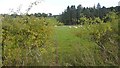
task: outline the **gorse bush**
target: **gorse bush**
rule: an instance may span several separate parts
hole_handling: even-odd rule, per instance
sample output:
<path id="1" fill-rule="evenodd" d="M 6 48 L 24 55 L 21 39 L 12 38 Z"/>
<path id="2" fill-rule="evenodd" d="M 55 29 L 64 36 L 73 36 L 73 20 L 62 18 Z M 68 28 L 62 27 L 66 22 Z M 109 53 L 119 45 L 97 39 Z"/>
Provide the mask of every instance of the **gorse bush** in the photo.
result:
<path id="1" fill-rule="evenodd" d="M 51 26 L 49 26 L 50 23 L 45 21 L 45 19 L 41 17 L 39 18 L 37 18 L 33 16 L 30 17 L 26 16 L 19 17 L 19 16 L 15 18 L 14 18 L 10 16 L 5 16 L 2 22 L 3 23 L 2 26 L 2 37 L 3 41 L 2 39 L 3 53 L 3 65 L 7 66 L 16 65 L 14 66 L 28 65 L 39 64 L 39 65 L 45 62 L 41 60 L 43 60 L 41 54 L 44 54 L 46 50 L 47 46 L 51 44 L 49 40 L 49 38 L 51 35 L 51 30 L 52 30 Z"/>
<path id="2" fill-rule="evenodd" d="M 118 57 L 118 47 L 119 49 L 118 44 L 118 38 L 119 40 L 118 31 L 118 19 L 119 19 L 117 15 L 118 14 L 113 13 L 115 12 L 111 12 L 106 16 L 110 16 L 109 17 L 111 20 L 106 23 L 102 23 L 91 28 L 93 28 L 94 29 L 92 33 L 92 38 L 96 43 L 99 47 L 102 60 L 104 61 L 104 64 L 109 65 L 118 65 L 119 62 L 117 61 L 119 60 Z"/>
<path id="3" fill-rule="evenodd" d="M 64 24 L 60 22 L 56 22 L 58 23 L 55 25 L 59 26 L 63 26 Z"/>
<path id="4" fill-rule="evenodd" d="M 96 24 L 103 23 L 103 21 L 98 17 L 92 18 L 88 18 L 84 16 L 80 18 L 78 22 L 81 22 L 78 24 L 83 25 L 87 25 L 90 24 L 88 25 L 92 24 Z"/>
<path id="5" fill-rule="evenodd" d="M 0 68 L 2 65 L 2 45 L 1 47 L 2 41 L 2 22 L 1 24 L 2 20 L 2 16 L 0 14 Z"/>
<path id="6" fill-rule="evenodd" d="M 93 22 L 98 24 L 93 24 L 85 23 L 87 24 L 82 26 L 84 27 L 80 28 L 81 31 L 77 31 L 74 33 L 77 37 L 81 38 L 85 38 L 84 39 L 89 41 L 89 46 L 91 42 L 95 43 L 97 45 L 94 45 L 93 49 L 94 47 L 94 49 L 83 55 L 86 56 L 88 54 L 89 56 L 93 56 L 93 55 L 96 57 L 91 57 L 90 62 L 87 62 L 87 60 L 89 60 L 88 57 L 84 57 L 78 58 L 78 60 L 81 60 L 81 58 L 86 59 L 88 59 L 86 60 L 84 60 L 80 62 L 79 61 L 76 63 L 86 63 L 82 65 L 115 65 L 115 66 L 119 64 L 119 60 L 118 56 L 119 52 L 118 54 L 119 50 L 118 41 L 120 38 L 118 34 L 119 33 L 118 29 L 119 17 L 117 14 L 118 13 L 111 12 L 105 17 L 107 17 L 111 20 L 108 20 L 105 22 L 99 19 L 100 18 L 96 18 L 93 20 L 88 20 L 87 18 L 88 22 L 94 21 Z M 83 54 L 79 52 L 83 49 L 77 47 L 78 50 L 77 55 L 78 53 Z M 90 52 L 91 54 L 91 55 L 89 54 Z M 86 20 L 85 17 L 84 19 Z M 96 22 L 98 21 L 99 23 Z M 84 43 L 83 45 L 85 45 Z M 91 46 L 93 46 L 92 44 Z"/>

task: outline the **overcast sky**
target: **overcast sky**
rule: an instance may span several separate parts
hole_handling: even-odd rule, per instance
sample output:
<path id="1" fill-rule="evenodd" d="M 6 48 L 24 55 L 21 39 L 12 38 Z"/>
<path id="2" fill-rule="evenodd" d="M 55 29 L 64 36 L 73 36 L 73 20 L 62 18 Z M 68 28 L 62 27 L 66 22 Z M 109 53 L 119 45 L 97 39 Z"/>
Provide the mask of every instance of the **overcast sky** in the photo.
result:
<path id="1" fill-rule="evenodd" d="M 96 6 L 98 2 L 99 3 L 100 3 L 101 6 L 109 7 L 114 6 L 118 6 L 118 3 L 120 0 L 44 0 L 36 6 L 33 6 L 33 7 L 30 11 L 29 13 L 33 13 L 37 12 L 44 13 L 42 12 L 47 13 L 52 13 L 54 15 L 60 14 L 65 10 L 68 5 L 70 6 L 71 5 L 75 5 L 76 7 L 80 4 L 84 7 L 93 7 L 95 3 Z M 0 0 L 0 13 L 10 13 L 10 9 L 14 9 L 15 12 L 17 9 L 17 8 L 21 7 L 21 12 L 24 13 L 26 9 L 27 9 L 30 4 L 31 3 L 35 1 L 36 0 Z"/>

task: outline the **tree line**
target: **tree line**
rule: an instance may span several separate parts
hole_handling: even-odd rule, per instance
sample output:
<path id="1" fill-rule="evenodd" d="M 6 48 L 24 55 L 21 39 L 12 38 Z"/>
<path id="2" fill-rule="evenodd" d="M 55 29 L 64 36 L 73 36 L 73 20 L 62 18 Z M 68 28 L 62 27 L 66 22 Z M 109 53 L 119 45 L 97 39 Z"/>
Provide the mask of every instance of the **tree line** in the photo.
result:
<path id="1" fill-rule="evenodd" d="M 52 13 L 47 13 L 49 14 L 45 13 L 30 13 L 32 14 L 27 14 L 25 15 L 29 16 L 42 17 L 51 17 L 52 15 Z M 12 13 L 14 14 L 0 14 L 1 15 L 4 17 L 7 15 L 9 15 L 15 18 L 18 16 L 21 17 L 23 15 L 19 15 L 16 13 Z"/>
<path id="2" fill-rule="evenodd" d="M 92 7 L 83 7 L 82 5 L 78 5 L 77 7 L 74 5 L 68 6 L 64 12 L 61 13 L 63 14 L 57 15 L 52 15 L 52 13 L 41 13 L 27 14 L 27 16 L 43 17 L 53 17 L 57 18 L 58 21 L 63 23 L 65 25 L 72 25 L 83 24 L 83 21 L 84 23 L 86 19 L 91 20 L 97 20 L 95 19 L 99 20 L 103 20 L 105 22 L 111 19 L 108 17 L 106 17 L 107 14 L 112 11 L 119 13 L 120 13 L 120 6 L 112 7 L 107 8 L 104 6 L 101 7 L 100 3 L 98 3 L 96 7 L 95 5 Z M 20 16 L 22 15 L 15 14 L 11 14 L 12 17 Z M 0 14 L 3 16 L 7 15 L 9 14 Z M 94 21 L 98 23 L 100 22 L 96 21 Z M 95 22 L 90 22 L 93 23 Z"/>
<path id="3" fill-rule="evenodd" d="M 81 24 L 81 22 L 80 18 L 84 17 L 88 19 L 92 19 L 92 20 L 96 18 L 98 18 L 105 21 L 109 20 L 109 18 L 105 18 L 105 17 L 107 13 L 112 11 L 116 12 L 120 12 L 120 6 L 106 8 L 104 5 L 102 8 L 99 2 L 96 7 L 95 5 L 92 7 L 87 8 L 89 7 L 82 7 L 82 5 L 78 5 L 76 9 L 75 5 L 68 6 L 66 10 L 64 12 L 63 11 L 61 15 L 59 15 L 58 19 L 59 21 L 64 23 L 66 25 L 72 25 Z"/>

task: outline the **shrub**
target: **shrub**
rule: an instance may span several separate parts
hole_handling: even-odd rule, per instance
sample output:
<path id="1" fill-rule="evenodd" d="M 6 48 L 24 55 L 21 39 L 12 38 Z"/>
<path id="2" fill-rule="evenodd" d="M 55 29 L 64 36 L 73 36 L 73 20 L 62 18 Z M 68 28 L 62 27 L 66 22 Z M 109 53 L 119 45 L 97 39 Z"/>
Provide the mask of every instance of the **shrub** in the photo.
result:
<path id="1" fill-rule="evenodd" d="M 50 23 L 45 21 L 45 19 L 41 17 L 39 18 L 33 17 L 35 16 L 27 17 L 29 16 L 24 16 L 20 17 L 18 16 L 15 18 L 14 18 L 10 16 L 5 16 L 2 22 L 3 23 L 2 28 L 2 37 L 3 41 L 2 39 L 3 53 L 3 65 L 8 66 L 12 66 L 12 65 L 16 66 L 31 65 L 44 65 L 45 62 L 44 59 L 42 59 L 43 56 L 41 55 L 47 52 L 46 47 L 47 49 L 47 46 L 51 44 L 49 40 L 49 38 L 51 34 L 51 26 L 49 26 Z M 49 25 L 46 25 L 47 24 Z"/>
<path id="2" fill-rule="evenodd" d="M 92 38 L 92 40 L 96 42 L 97 46 L 98 45 L 101 52 L 100 53 L 101 57 L 104 62 L 105 65 L 118 65 L 119 61 L 118 63 L 118 47 L 119 49 L 118 44 L 118 38 L 119 40 L 118 31 L 118 19 L 119 19 L 117 15 L 115 13 L 111 12 L 112 13 L 107 14 L 111 16 L 110 19 L 111 17 L 111 21 L 109 21 L 106 23 L 102 23 L 91 28 L 95 29 L 91 32 Z"/>
<path id="3" fill-rule="evenodd" d="M 58 21 L 57 26 L 63 26 L 64 24 L 60 22 L 59 23 Z"/>

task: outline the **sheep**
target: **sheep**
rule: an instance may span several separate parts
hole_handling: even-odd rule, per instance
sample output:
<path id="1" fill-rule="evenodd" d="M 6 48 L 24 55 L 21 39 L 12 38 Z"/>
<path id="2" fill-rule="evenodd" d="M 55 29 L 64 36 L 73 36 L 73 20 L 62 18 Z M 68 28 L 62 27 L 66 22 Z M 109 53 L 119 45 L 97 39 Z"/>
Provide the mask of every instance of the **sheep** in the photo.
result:
<path id="1" fill-rule="evenodd" d="M 79 28 L 77 26 L 73 26 L 75 28 Z"/>
<path id="2" fill-rule="evenodd" d="M 72 28 L 70 25 L 69 28 Z"/>
<path id="3" fill-rule="evenodd" d="M 56 27 L 57 27 L 57 25 L 53 26 Z"/>

